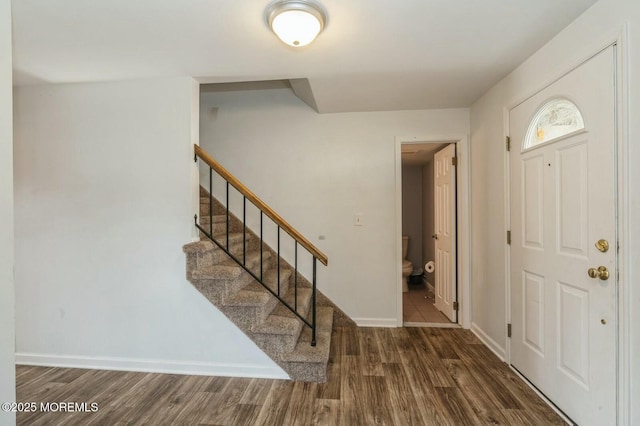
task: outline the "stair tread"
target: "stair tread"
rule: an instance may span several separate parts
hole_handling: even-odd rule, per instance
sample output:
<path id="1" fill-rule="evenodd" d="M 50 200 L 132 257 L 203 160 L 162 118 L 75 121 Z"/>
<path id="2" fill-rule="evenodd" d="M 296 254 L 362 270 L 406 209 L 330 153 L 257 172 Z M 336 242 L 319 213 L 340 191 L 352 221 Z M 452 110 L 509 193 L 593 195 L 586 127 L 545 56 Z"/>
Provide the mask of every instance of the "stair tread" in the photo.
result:
<path id="1" fill-rule="evenodd" d="M 329 358 L 330 347 L 333 322 L 333 308 L 329 307 L 317 307 L 317 314 L 316 346 L 311 346 L 311 332 L 309 328 L 305 327 L 299 338 L 295 348 L 292 352 L 281 354 L 281 361 L 286 362 L 326 363 Z"/>
<path id="2" fill-rule="evenodd" d="M 241 232 L 229 232 L 229 241 L 232 242 L 242 241 L 243 239 L 244 238 L 248 238 L 248 235 L 243 235 L 243 233 Z M 222 243 L 226 243 L 227 234 L 224 230 L 223 232 L 214 233 L 213 238 L 214 236 L 214 239 Z"/>
<path id="3" fill-rule="evenodd" d="M 272 291 L 277 292 L 277 273 L 276 269 L 270 269 L 263 273 L 263 281 Z M 256 281 L 246 286 L 243 290 L 249 291 L 262 292 L 268 292 L 261 284 Z M 283 281 L 285 281 L 291 276 L 291 272 L 287 270 L 281 270 L 281 274 L 280 278 L 281 284 L 281 291 L 283 286 Z"/>
<path id="4" fill-rule="evenodd" d="M 221 223 L 226 222 L 226 215 L 213 215 L 213 222 L 216 223 Z M 209 223 L 210 221 L 210 215 L 206 214 L 202 215 L 200 215 L 199 219 L 199 223 L 202 225 L 203 222 Z"/>
<path id="5" fill-rule="evenodd" d="M 183 246 L 183 253 L 199 253 L 208 251 L 213 249 L 214 243 L 207 239 L 206 240 L 202 240 L 189 243 Z"/>
<path id="6" fill-rule="evenodd" d="M 199 233 L 202 240 L 185 245 L 182 250 L 188 255 L 187 275 L 197 289 L 224 313 L 295 380 L 325 382 L 329 358 L 334 311 L 331 307 L 317 307 L 316 346 L 311 346 L 311 329 L 295 314 L 276 300 L 274 295 L 249 275 L 260 276 L 262 267 L 264 280 L 271 291 L 276 292 L 278 288 L 277 254 L 265 245 L 261 260 L 261 248 L 252 232 L 243 233 L 244 224 L 232 214 L 227 215 L 225 207 L 216 199 L 211 200 L 208 192 L 201 186 L 199 225 L 204 231 Z M 288 305 L 293 308 L 295 293 L 292 267 L 285 260 L 280 271 L 280 292 Z M 305 318 L 311 317 L 312 287 L 299 282 L 297 289 L 297 311 Z M 238 260 L 244 263 L 244 267 L 225 254 L 227 243 L 227 234 L 229 239 L 229 252 Z M 213 228 L 215 243 L 203 235 Z M 210 214 L 212 200 L 214 208 Z"/>
<path id="7" fill-rule="evenodd" d="M 193 271 L 192 274 L 193 278 L 198 279 L 225 279 L 236 278 L 241 275 L 243 269 L 236 264 L 232 265 L 231 264 L 227 265 L 218 264 L 214 265 L 210 265 L 204 268 L 200 268 Z"/>
<path id="8" fill-rule="evenodd" d="M 224 231 L 220 232 L 214 233 L 213 238 L 218 244 L 217 244 L 212 241 L 207 237 L 202 237 L 200 241 L 211 241 L 217 248 L 219 243 L 225 249 L 227 245 L 227 233 Z M 231 249 L 233 245 L 239 244 L 243 241 L 243 232 L 229 232 L 229 245 Z M 248 234 L 244 236 L 244 237 L 248 242 L 249 238 Z M 204 227 L 206 231 L 208 227 Z"/>
<path id="9" fill-rule="evenodd" d="M 272 313 L 260 324 L 253 329 L 254 333 L 269 334 L 293 335 L 297 333 L 302 325 L 302 321 L 292 312 L 282 304 L 278 304 Z M 304 313 L 308 311 L 310 303 L 312 290 L 305 288 L 298 288 L 298 297 L 299 301 L 298 306 L 299 312 Z M 284 299 L 290 306 L 294 307 L 293 299 L 294 293 L 291 288 Z"/>
<path id="10" fill-rule="evenodd" d="M 254 251 L 248 251 L 246 257 L 246 264 L 250 268 L 251 266 L 258 265 L 260 261 L 260 253 L 259 249 Z M 233 259 L 229 259 L 220 263 L 220 265 L 224 265 L 235 266 L 240 267 Z M 271 258 L 271 252 L 263 252 L 263 263 L 267 261 Z M 240 253 L 239 260 L 242 260 L 242 256 Z"/>
<path id="11" fill-rule="evenodd" d="M 254 281 L 246 286 L 235 294 L 235 295 L 227 299 L 225 304 L 229 306 L 260 306 L 266 303 L 270 298 L 274 297 L 258 282 Z M 272 269 L 264 273 L 263 279 L 269 287 L 276 291 L 277 272 Z M 289 271 L 281 271 L 281 281 L 288 279 Z"/>
<path id="12" fill-rule="evenodd" d="M 183 246 L 183 252 L 188 253 L 202 253 L 213 249 L 217 246 L 214 242 L 207 238 L 202 238 L 201 240 L 190 243 Z M 235 243 L 243 240 L 243 233 L 239 232 L 230 232 L 229 235 L 229 243 Z M 226 232 L 221 232 L 213 235 L 214 239 L 220 243 L 224 245 L 226 244 Z M 249 239 L 248 234 L 244 237 Z"/>
<path id="13" fill-rule="evenodd" d="M 307 313 L 307 309 L 310 305 L 312 297 L 312 289 L 307 287 L 302 287 L 298 286 L 298 311 Z M 286 317 L 297 318 L 292 312 L 283 305 L 279 304 L 274 310 L 272 314 L 276 316 L 282 316 Z M 294 300 L 295 296 L 295 289 L 291 286 L 283 299 L 289 304 L 292 308 L 295 304 Z M 299 309 L 302 307 L 304 309 Z"/>
<path id="14" fill-rule="evenodd" d="M 225 301 L 224 306 L 231 307 L 236 307 L 240 306 L 249 307 L 256 307 L 261 306 L 267 303 L 272 296 L 267 291 L 262 288 L 262 291 L 257 291 L 246 289 L 252 284 L 250 284 Z"/>

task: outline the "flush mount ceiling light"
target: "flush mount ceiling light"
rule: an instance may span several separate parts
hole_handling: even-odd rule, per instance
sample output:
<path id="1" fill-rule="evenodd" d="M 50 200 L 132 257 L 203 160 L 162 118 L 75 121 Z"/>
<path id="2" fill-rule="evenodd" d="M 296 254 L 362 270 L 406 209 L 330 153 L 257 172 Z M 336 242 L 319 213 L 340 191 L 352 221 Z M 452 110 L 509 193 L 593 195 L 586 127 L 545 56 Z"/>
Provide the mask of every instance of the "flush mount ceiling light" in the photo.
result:
<path id="1" fill-rule="evenodd" d="M 307 45 L 312 42 L 323 29 L 326 22 L 326 14 L 321 6 L 317 3 L 307 0 L 280 0 L 269 5 L 266 10 L 266 16 L 269 26 L 276 35 L 285 43 L 291 46 L 300 47 Z"/>

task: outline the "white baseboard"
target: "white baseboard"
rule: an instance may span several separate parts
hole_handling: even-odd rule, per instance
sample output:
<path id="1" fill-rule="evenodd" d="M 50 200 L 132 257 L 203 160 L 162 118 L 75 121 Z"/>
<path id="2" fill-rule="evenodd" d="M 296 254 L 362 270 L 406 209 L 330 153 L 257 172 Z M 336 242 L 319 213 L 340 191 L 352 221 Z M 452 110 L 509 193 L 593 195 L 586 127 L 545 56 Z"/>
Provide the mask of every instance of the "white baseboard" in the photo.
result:
<path id="1" fill-rule="evenodd" d="M 454 323 L 444 323 L 424 322 L 404 322 L 402 326 L 406 327 L 439 328 L 461 328 L 460 324 Z"/>
<path id="2" fill-rule="evenodd" d="M 500 346 L 497 342 L 491 338 L 476 324 L 472 322 L 471 326 L 471 330 L 490 350 L 496 354 L 500 360 L 505 361 L 506 359 L 506 354 L 505 349 Z"/>
<path id="3" fill-rule="evenodd" d="M 15 353 L 16 365 L 25 365 L 103 370 L 130 371 L 153 373 L 238 377 L 264 378 L 275 379 L 289 379 L 288 375 L 277 366 L 269 367 L 258 365 L 192 362 L 181 362 L 161 360 L 135 359 L 102 357 L 69 356 L 23 353 Z"/>
<path id="4" fill-rule="evenodd" d="M 380 318 L 352 318 L 355 323 L 360 327 L 377 327 L 394 328 L 398 327 L 398 323 L 396 319 Z"/>

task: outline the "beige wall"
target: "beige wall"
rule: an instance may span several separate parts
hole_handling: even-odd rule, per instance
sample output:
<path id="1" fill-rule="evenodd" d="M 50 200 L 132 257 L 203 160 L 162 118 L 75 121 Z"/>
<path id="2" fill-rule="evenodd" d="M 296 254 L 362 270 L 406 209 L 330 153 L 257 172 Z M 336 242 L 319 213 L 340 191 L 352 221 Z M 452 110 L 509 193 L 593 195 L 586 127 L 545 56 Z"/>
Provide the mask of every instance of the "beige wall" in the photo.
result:
<path id="1" fill-rule="evenodd" d="M 201 109 L 201 145 L 329 257 L 329 265 L 318 269 L 318 287 L 361 325 L 397 326 L 397 303 L 400 268 L 397 251 L 399 240 L 396 228 L 396 137 L 431 134 L 468 134 L 468 109 L 351 113 L 317 114 L 286 89 L 248 92 L 202 93 Z M 354 214 L 363 214 L 363 226 L 354 226 Z"/>
<path id="2" fill-rule="evenodd" d="M 12 106 L 12 65 L 11 2 L 7 0 L 0 0 L 0 402 L 15 402 L 15 333 L 14 298 L 14 236 L 13 163 Z M 0 424 L 6 425 L 15 424 L 15 414 L 0 409 Z"/>
<path id="3" fill-rule="evenodd" d="M 627 370 L 622 377 L 623 392 L 621 397 L 626 407 L 620 424 L 640 424 L 640 352 L 640 266 L 637 261 L 640 257 L 640 168 L 634 165 L 640 164 L 640 122 L 637 118 L 640 106 L 640 4 L 637 0 L 600 0 L 539 51 L 477 101 L 471 108 L 472 262 L 473 329 L 499 354 L 506 355 L 506 325 L 508 318 L 506 297 L 506 269 L 507 247 L 505 243 L 506 219 L 506 202 L 504 186 L 506 181 L 504 139 L 506 131 L 506 111 L 602 48 L 621 34 L 624 42 L 619 52 L 622 56 L 622 72 L 626 80 L 621 81 L 621 115 L 625 121 L 620 129 L 622 144 L 620 167 L 628 179 L 620 187 L 620 194 L 626 202 L 620 209 L 623 250 L 621 258 L 621 306 L 620 317 L 623 323 L 621 330 L 621 366 Z"/>
<path id="4" fill-rule="evenodd" d="M 418 166 L 402 166 L 402 234 L 409 237 L 407 257 L 413 264 L 414 269 L 421 267 L 423 255 L 423 228 L 424 224 L 423 203 L 423 186 L 422 168 Z"/>
<path id="5" fill-rule="evenodd" d="M 100 83 L 57 84 L 18 87 L 15 92 L 15 147 L 16 321 L 17 361 L 23 363 L 178 373 L 285 378 L 286 374 L 185 279 L 186 260 L 181 248 L 194 237 L 193 215 L 197 212 L 198 198 L 193 146 L 198 127 L 199 87 L 193 79 L 181 77 Z"/>
<path id="6" fill-rule="evenodd" d="M 423 258 L 421 268 L 429 261 L 435 260 L 435 242 L 432 236 L 435 232 L 434 215 L 434 175 L 433 160 L 423 166 L 422 172 L 423 180 L 423 223 Z M 435 277 L 433 273 L 425 273 L 426 277 L 431 286 L 435 284 Z"/>

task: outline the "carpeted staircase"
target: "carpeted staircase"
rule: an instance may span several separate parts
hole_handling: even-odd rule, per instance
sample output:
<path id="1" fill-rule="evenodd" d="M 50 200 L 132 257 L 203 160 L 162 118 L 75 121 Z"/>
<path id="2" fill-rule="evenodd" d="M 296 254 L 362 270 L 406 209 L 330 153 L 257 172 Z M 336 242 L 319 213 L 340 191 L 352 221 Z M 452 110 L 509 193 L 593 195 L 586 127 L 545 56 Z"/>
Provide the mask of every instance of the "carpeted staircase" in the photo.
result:
<path id="1" fill-rule="evenodd" d="M 338 322 L 343 325 L 353 325 L 352 321 L 330 301 L 318 291 L 316 345 L 311 347 L 311 330 L 218 246 L 201 233 L 201 240 L 185 245 L 183 249 L 187 256 L 187 277 L 194 286 L 250 338 L 295 381 L 325 382 L 335 311 Z M 230 213 L 229 218 L 228 249 L 237 259 L 245 259 L 246 267 L 260 277 L 260 239 L 247 229 L 244 239 L 242 222 Z M 280 293 L 290 306 L 296 306 L 298 314 L 310 320 L 312 292 L 310 283 L 300 274 L 294 287 L 293 267 L 280 258 Z M 278 286 L 277 254 L 264 243 L 262 250 L 263 280 L 276 293 Z M 226 208 L 214 199 L 212 220 L 214 238 L 223 245 L 227 245 Z M 198 224 L 205 229 L 210 230 L 209 193 L 201 187 L 200 219 Z"/>

